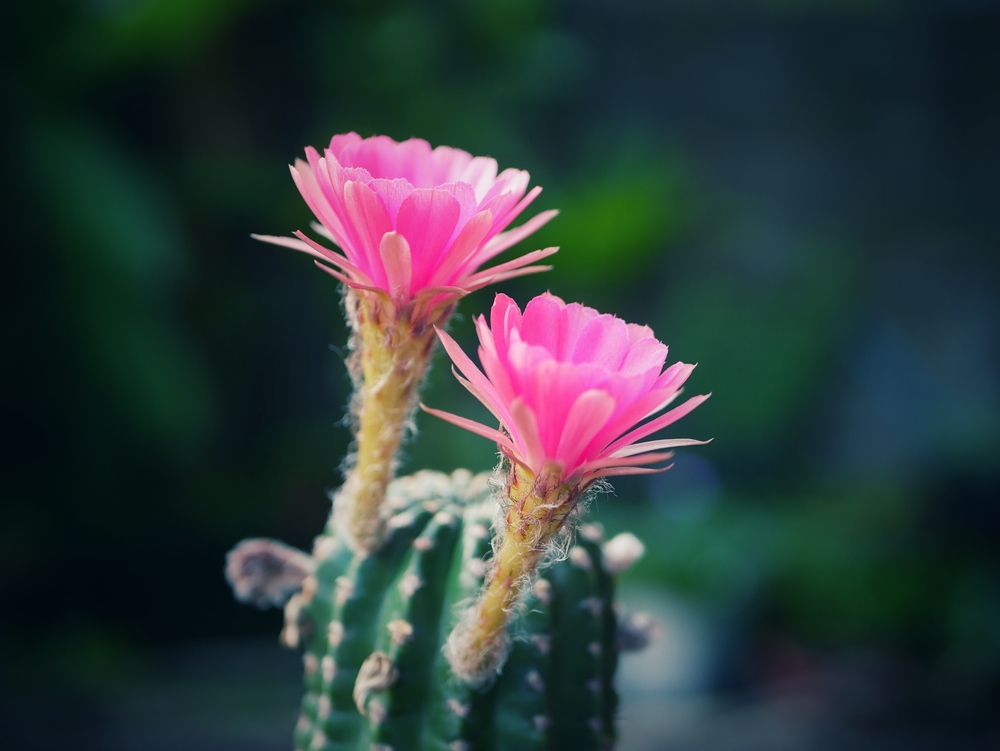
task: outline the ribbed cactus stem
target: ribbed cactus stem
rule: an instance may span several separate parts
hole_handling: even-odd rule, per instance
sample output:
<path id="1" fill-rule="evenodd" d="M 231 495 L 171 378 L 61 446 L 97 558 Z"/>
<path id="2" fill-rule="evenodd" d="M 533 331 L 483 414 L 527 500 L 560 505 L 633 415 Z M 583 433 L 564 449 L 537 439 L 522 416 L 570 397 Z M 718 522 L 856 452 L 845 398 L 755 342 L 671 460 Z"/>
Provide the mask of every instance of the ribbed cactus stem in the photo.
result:
<path id="1" fill-rule="evenodd" d="M 612 683 L 620 649 L 642 648 L 657 631 L 649 617 L 620 615 L 614 604 L 615 577 L 641 553 L 642 543 L 626 533 L 604 543 L 600 525 L 583 523 L 566 559 L 546 568 L 510 602 L 519 612 L 506 662 L 489 687 L 475 686 L 455 675 L 441 646 L 465 612 L 457 610 L 483 589 L 491 545 L 489 523 L 500 531 L 509 508 L 497 519 L 489 476 L 458 470 L 450 476 L 426 471 L 391 482 L 385 500 L 391 512 L 383 545 L 372 553 L 356 553 L 348 546 L 345 530 L 333 526 L 316 539 L 311 556 L 272 540 L 245 540 L 230 554 L 227 574 L 238 596 L 263 605 L 288 597 L 282 643 L 302 647 L 306 690 L 294 736 L 297 751 L 608 751 L 613 745 L 618 701 Z M 513 479 L 522 517 L 531 516 L 525 474 Z M 552 546 L 569 545 L 572 536 L 564 534 Z"/>
<path id="2" fill-rule="evenodd" d="M 547 467 L 537 476 L 521 465 L 510 463 L 506 483 L 507 503 L 494 542 L 494 555 L 488 580 L 476 601 L 449 637 L 447 653 L 454 674 L 473 684 L 479 684 L 487 680 L 502 667 L 510 645 L 508 626 L 522 591 L 532 583 L 541 563 L 579 501 L 583 488 L 578 484 L 561 482 L 560 467 Z"/>
<path id="3" fill-rule="evenodd" d="M 356 450 L 344 484 L 335 498 L 336 520 L 347 528 L 353 548 L 360 552 L 370 552 L 378 549 L 385 539 L 388 514 L 384 501 L 387 487 L 395 476 L 398 450 L 412 421 L 417 401 L 419 385 L 427 370 L 436 342 L 433 327 L 429 325 L 413 326 L 408 315 L 401 315 L 388 300 L 375 293 L 347 290 L 345 304 L 352 329 L 350 345 L 352 352 L 348 364 L 355 386 L 352 409 L 356 442 Z M 449 309 L 441 317 L 446 320 Z"/>

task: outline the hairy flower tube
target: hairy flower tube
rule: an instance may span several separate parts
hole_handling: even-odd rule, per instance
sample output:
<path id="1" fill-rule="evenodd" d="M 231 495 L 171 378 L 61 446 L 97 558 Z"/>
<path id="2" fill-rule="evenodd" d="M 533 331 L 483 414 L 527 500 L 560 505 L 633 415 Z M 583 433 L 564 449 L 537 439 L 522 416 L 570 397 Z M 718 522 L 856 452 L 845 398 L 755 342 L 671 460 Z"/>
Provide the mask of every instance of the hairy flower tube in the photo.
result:
<path id="1" fill-rule="evenodd" d="M 505 502 L 498 517 L 492 571 L 478 599 L 448 639 L 448 655 L 456 674 L 472 682 L 481 682 L 502 666 L 508 645 L 507 624 L 521 589 L 530 581 L 558 533 L 565 527 L 586 488 L 600 477 L 664 471 L 646 466 L 670 459 L 672 448 L 704 442 L 690 439 L 642 440 L 684 416 L 709 397 L 697 395 L 668 411 L 660 414 L 678 395 L 694 366 L 678 362 L 664 369 L 668 350 L 646 326 L 631 324 L 579 304 L 567 304 L 549 293 L 530 300 L 523 313 L 512 299 L 500 293 L 492 307 L 490 324 L 482 315 L 477 319 L 481 372 L 448 334 L 437 332 L 460 374 L 455 377 L 498 418 L 499 430 L 458 416 L 425 407 L 426 411 L 494 441 L 508 461 Z"/>
<path id="2" fill-rule="evenodd" d="M 294 237 L 254 236 L 259 239 L 314 255 L 318 266 L 348 287 L 345 302 L 352 329 L 350 370 L 356 386 L 352 408 L 357 445 L 353 464 L 335 502 L 335 511 L 347 525 L 358 550 L 376 550 L 385 535 L 384 494 L 395 472 L 396 455 L 414 411 L 418 389 L 435 346 L 434 327 L 444 325 L 460 297 L 493 282 L 550 268 L 533 264 L 557 251 L 550 247 L 483 270 L 484 264 L 541 227 L 558 212 L 544 211 L 513 230 L 505 230 L 540 193 L 540 186 L 527 192 L 529 174 L 510 168 L 498 173 L 496 160 L 443 146 L 433 149 L 422 139 L 397 142 L 383 135 L 364 139 L 353 133 L 334 136 L 322 157 L 312 146 L 306 149 L 307 161 L 297 160 L 290 170 L 296 185 L 318 221 L 312 229 L 341 248 L 337 253 L 298 231 Z"/>

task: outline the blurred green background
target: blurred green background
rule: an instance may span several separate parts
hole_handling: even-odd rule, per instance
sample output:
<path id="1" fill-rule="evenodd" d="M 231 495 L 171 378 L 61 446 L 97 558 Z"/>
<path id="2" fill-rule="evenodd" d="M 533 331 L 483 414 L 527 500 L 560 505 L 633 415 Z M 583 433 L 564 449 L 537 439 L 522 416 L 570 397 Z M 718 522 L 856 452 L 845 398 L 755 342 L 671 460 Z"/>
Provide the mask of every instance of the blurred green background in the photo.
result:
<path id="1" fill-rule="evenodd" d="M 238 607 L 221 577 L 224 553 L 243 536 L 274 536 L 306 548 L 325 520 L 349 437 L 342 421 L 348 396 L 339 290 L 303 256 L 251 241 L 250 232 L 285 234 L 311 219 L 285 168 L 308 143 L 322 147 L 335 132 L 423 137 L 528 170 L 545 191 L 532 209 L 559 208 L 562 214 L 520 250 L 559 244 L 555 272 L 500 285 L 522 303 L 545 289 L 653 327 L 677 359 L 700 363 L 689 389 L 715 396 L 669 433 L 716 440 L 679 454 L 674 471 L 651 479 L 628 478 L 594 505 L 608 531 L 631 528 L 647 542 L 648 555 L 625 579 L 625 600 L 649 608 L 665 627 L 653 651 L 623 663 L 622 749 L 993 748 L 1000 744 L 1000 115 L 1000 4 L 983 0 L 452 0 L 418 2 L 345 0 L 36 0 L 0 9 L 0 92 L 8 279 L 3 292 L 5 465 L 0 510 L 0 746 L 16 749 L 287 749 L 298 696 L 298 658 L 275 645 L 281 615 Z M 490 469 L 495 448 L 423 415 L 405 467 Z M 485 414 L 455 383 L 439 357 L 424 400 L 471 417 Z M 492 289 L 465 298 L 452 331 L 467 348 L 474 345 L 470 318 L 490 306 Z"/>

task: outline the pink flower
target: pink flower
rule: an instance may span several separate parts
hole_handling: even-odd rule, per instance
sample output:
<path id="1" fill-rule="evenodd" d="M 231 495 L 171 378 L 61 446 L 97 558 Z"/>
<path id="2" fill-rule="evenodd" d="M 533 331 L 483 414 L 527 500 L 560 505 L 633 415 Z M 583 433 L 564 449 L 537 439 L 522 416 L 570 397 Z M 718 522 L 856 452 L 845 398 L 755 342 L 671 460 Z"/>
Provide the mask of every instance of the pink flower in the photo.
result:
<path id="1" fill-rule="evenodd" d="M 482 271 L 483 264 L 540 228 L 558 212 L 544 211 L 513 230 L 503 231 L 541 192 L 540 186 L 525 194 L 530 178 L 527 172 L 509 168 L 498 174 L 494 158 L 474 157 L 462 150 L 441 146 L 433 150 L 425 140 L 412 139 L 399 143 L 384 135 L 363 139 L 355 133 L 334 136 L 322 157 L 311 146 L 306 149 L 308 163 L 298 160 L 290 169 L 296 185 L 319 222 L 312 227 L 344 252 L 327 249 L 300 232 L 291 237 L 254 236 L 259 239 L 307 252 L 323 262 L 320 267 L 352 288 L 374 291 L 389 299 L 397 309 L 412 303 L 430 307 L 450 302 L 471 291 L 506 278 L 549 269 L 531 264 L 556 252 L 556 248 L 543 249 Z"/>
<path id="2" fill-rule="evenodd" d="M 499 419 L 501 431 L 440 410 L 424 409 L 456 425 L 496 441 L 502 452 L 537 476 L 547 467 L 554 468 L 563 481 L 583 484 L 602 476 L 647 473 L 661 470 L 640 467 L 672 457 L 663 450 L 704 442 L 688 439 L 641 440 L 681 418 L 709 397 L 695 396 L 667 412 L 643 422 L 671 404 L 695 366 L 678 362 L 663 370 L 668 348 L 656 339 L 649 327 L 631 324 L 579 304 L 568 304 L 548 293 L 530 300 L 523 314 L 512 299 L 499 293 L 492 308 L 489 326 L 483 315 L 476 321 L 480 342 L 479 357 L 486 374 L 482 373 L 451 337 L 439 330 L 438 336 L 463 377 L 455 376 Z"/>

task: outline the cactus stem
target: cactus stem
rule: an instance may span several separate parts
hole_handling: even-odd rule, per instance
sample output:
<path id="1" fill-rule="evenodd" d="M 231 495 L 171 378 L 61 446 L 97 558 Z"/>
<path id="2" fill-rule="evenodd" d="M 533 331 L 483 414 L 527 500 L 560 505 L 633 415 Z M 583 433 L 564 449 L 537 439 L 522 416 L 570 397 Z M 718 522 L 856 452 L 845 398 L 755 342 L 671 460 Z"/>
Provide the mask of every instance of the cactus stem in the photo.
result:
<path id="1" fill-rule="evenodd" d="M 388 515 L 385 500 L 386 490 L 394 475 L 397 463 L 396 455 L 414 415 L 419 385 L 428 367 L 436 340 L 433 327 L 418 328 L 386 307 L 386 303 L 375 296 L 348 290 L 345 296 L 345 305 L 353 333 L 349 345 L 352 351 L 348 364 L 355 386 L 352 411 L 356 440 L 356 450 L 343 487 L 335 494 L 334 511 L 337 519 L 348 531 L 353 548 L 362 554 L 376 551 L 385 539 Z"/>
<path id="2" fill-rule="evenodd" d="M 508 624 L 522 589 L 532 581 L 553 540 L 569 518 L 580 499 L 582 488 L 560 482 L 561 467 L 548 468 L 536 476 L 521 465 L 514 464 L 509 467 L 505 515 L 494 545 L 494 556 L 488 581 L 475 603 L 452 632 L 446 645 L 446 653 L 455 675 L 475 685 L 485 682 L 503 666 L 509 646 Z"/>

